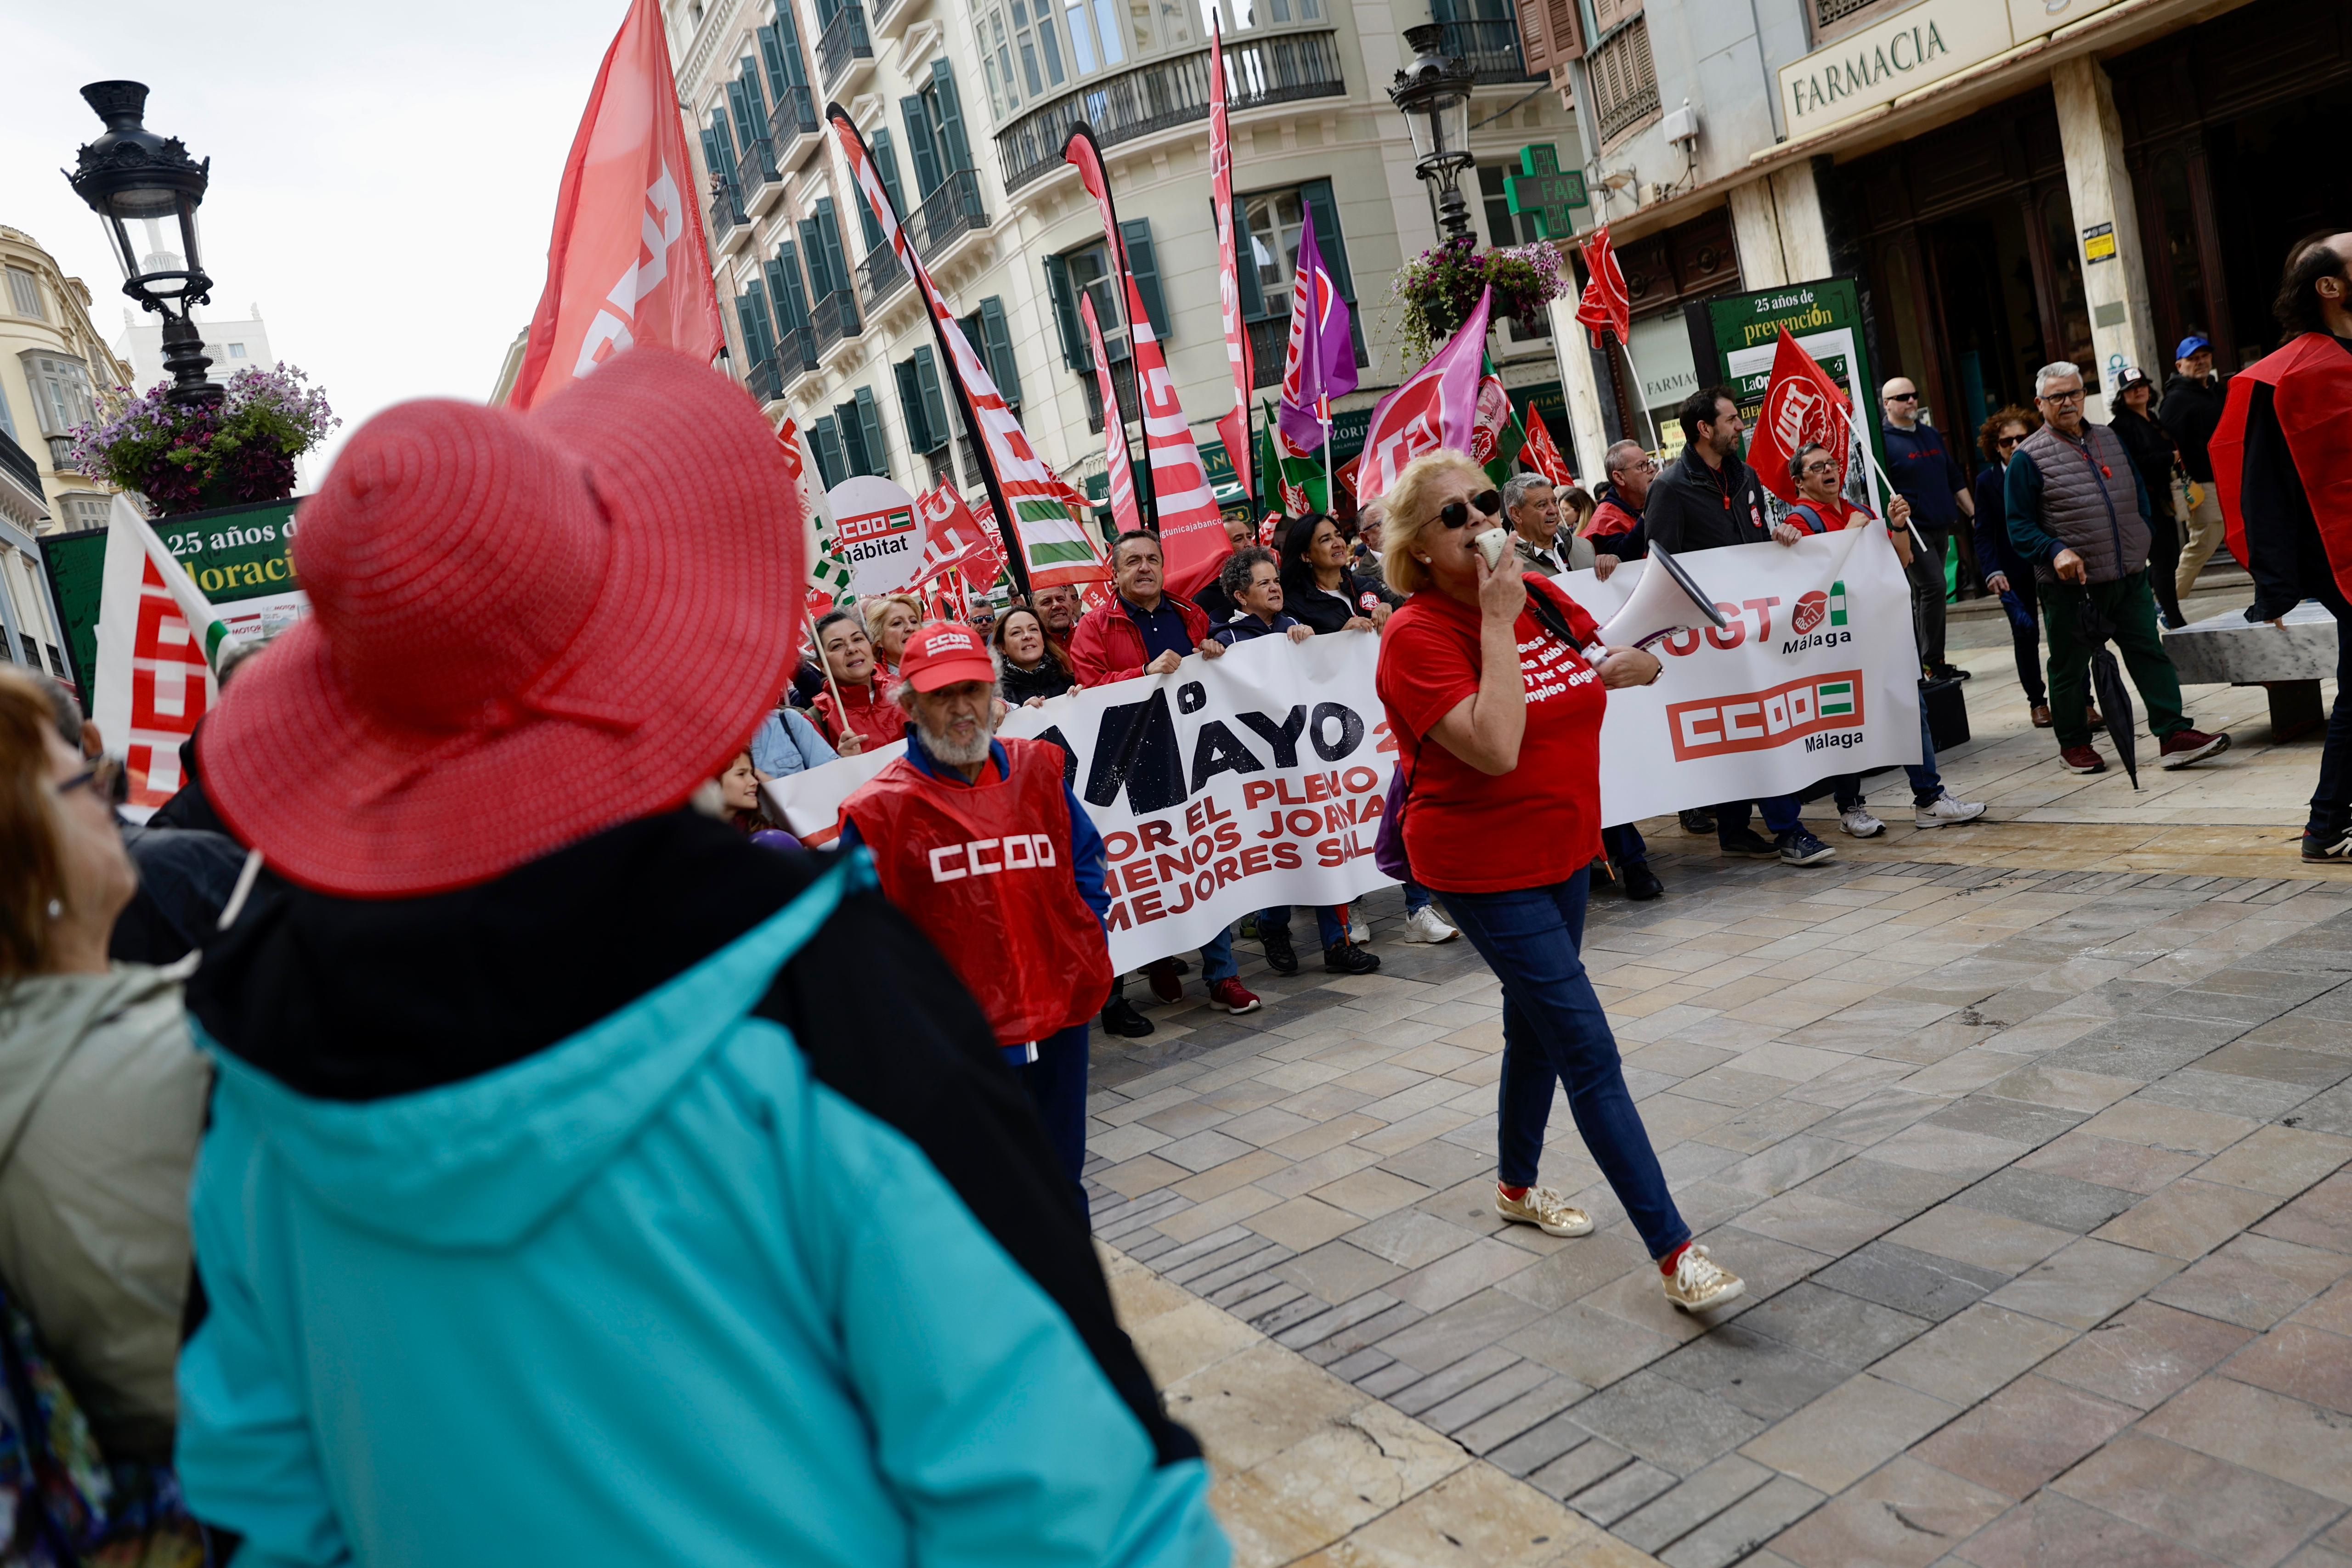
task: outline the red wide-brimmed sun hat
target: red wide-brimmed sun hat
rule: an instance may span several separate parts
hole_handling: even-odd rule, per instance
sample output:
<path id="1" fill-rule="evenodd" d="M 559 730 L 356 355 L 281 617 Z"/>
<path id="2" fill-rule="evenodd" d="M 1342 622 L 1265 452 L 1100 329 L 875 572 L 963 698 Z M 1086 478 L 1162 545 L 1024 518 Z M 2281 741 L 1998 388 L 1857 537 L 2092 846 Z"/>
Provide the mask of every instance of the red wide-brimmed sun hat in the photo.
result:
<path id="1" fill-rule="evenodd" d="M 530 413 L 453 401 L 420 401 L 389 409 L 356 431 L 299 517 L 292 554 L 314 612 L 239 671 L 198 737 L 199 776 L 220 816 L 282 876 L 325 893 L 375 899 L 419 895 L 478 883 L 604 828 L 680 805 L 738 751 L 774 702 L 793 648 L 804 569 L 801 503 L 786 458 L 754 402 L 735 383 L 682 354 L 648 346 L 628 350 Z"/>

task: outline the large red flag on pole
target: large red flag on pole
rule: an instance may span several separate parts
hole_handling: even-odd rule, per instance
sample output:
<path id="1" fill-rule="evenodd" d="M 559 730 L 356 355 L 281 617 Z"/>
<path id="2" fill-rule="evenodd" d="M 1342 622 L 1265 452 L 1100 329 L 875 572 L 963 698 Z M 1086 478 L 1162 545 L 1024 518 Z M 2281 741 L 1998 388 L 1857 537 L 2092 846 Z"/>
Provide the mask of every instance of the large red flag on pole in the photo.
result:
<path id="1" fill-rule="evenodd" d="M 546 286 L 530 323 L 526 357 L 508 401 L 528 409 L 635 343 L 661 343 L 707 361 L 720 352 L 725 340 L 660 9 L 656 0 L 635 0 L 603 63 L 560 183 Z"/>
<path id="2" fill-rule="evenodd" d="M 1519 455 L 1556 486 L 1563 488 L 1574 486 L 1576 483 L 1568 461 L 1550 437 L 1537 408 L 1530 402 L 1525 420 L 1526 440 Z"/>
<path id="3" fill-rule="evenodd" d="M 1089 291 L 1080 291 L 1079 309 L 1090 355 L 1096 369 L 1103 410 L 1108 472 L 1108 491 L 1116 529 L 1121 535 L 1142 528 L 1133 478 L 1130 451 L 1113 373 L 1108 359 Z"/>
<path id="4" fill-rule="evenodd" d="M 1773 367 L 1750 438 L 1748 460 L 1763 486 L 1792 506 L 1800 497 L 1789 469 L 1790 458 L 1808 445 L 1824 446 L 1838 464 L 1840 490 L 1845 489 L 1850 462 L 1850 426 L 1843 413 L 1844 394 L 1833 381 L 1783 328 L 1779 333 Z"/>
<path id="5" fill-rule="evenodd" d="M 1580 247 L 1590 277 L 1576 311 L 1576 318 L 1594 333 L 1595 347 L 1600 347 L 1599 334 L 1605 330 L 1614 334 L 1622 345 L 1630 341 L 1630 295 L 1609 235 L 1608 225 L 1604 224 Z"/>
<path id="6" fill-rule="evenodd" d="M 1213 26 L 1210 93 L 1210 150 L 1215 227 L 1219 249 L 1219 291 L 1227 352 L 1234 387 L 1234 407 L 1216 425 L 1244 497 L 1255 497 L 1248 412 L 1253 389 L 1254 367 L 1246 326 L 1242 312 L 1237 246 L 1234 220 L 1233 172 L 1225 80 L 1222 55 L 1221 26 Z"/>

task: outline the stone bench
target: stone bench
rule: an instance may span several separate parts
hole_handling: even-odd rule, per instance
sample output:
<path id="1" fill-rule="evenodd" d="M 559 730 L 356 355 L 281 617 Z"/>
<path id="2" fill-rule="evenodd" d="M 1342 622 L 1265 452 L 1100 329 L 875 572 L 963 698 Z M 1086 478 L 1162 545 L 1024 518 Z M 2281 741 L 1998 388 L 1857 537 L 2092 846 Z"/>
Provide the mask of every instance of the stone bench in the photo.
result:
<path id="1" fill-rule="evenodd" d="M 2248 622 L 2235 610 L 2163 632 L 2163 642 L 2183 684 L 2260 685 L 2267 689 L 2273 740 L 2284 741 L 2326 723 L 2321 694 L 2320 681 L 2335 677 L 2338 660 L 2338 637 L 2336 619 L 2317 601 L 2305 600 L 2286 617 L 2284 627 Z"/>

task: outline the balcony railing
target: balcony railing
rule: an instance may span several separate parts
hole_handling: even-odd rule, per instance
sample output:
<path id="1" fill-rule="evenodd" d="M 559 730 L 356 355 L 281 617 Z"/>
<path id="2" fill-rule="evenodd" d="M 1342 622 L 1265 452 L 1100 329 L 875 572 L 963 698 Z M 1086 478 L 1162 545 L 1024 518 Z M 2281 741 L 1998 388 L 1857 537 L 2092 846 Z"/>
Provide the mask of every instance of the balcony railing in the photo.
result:
<path id="1" fill-rule="evenodd" d="M 48 449 L 50 468 L 59 473 L 74 473 L 76 469 L 72 455 L 73 437 L 62 435 L 50 435 L 44 438 Z"/>
<path id="2" fill-rule="evenodd" d="M 873 49 L 864 8 L 858 4 L 848 4 L 834 17 L 821 35 L 818 52 L 822 76 L 829 89 L 836 87 L 856 59 L 873 59 Z"/>
<path id="3" fill-rule="evenodd" d="M 786 330 L 780 338 L 777 361 L 782 378 L 788 382 L 803 374 L 814 372 L 819 368 L 819 348 L 812 327 L 804 325 Z"/>
<path id="4" fill-rule="evenodd" d="M 860 291 L 866 308 L 870 311 L 908 282 L 908 275 L 893 249 L 886 245 L 875 248 L 859 266 Z"/>
<path id="5" fill-rule="evenodd" d="M 745 197 L 752 198 L 769 184 L 781 181 L 782 176 L 775 158 L 775 144 L 766 132 L 759 132 L 751 137 L 739 162 L 739 173 Z"/>
<path id="6" fill-rule="evenodd" d="M 1548 79 L 1544 72 L 1529 72 L 1522 56 L 1517 21 L 1506 18 L 1442 22 L 1444 32 L 1443 53 L 1462 59 L 1473 68 L 1475 81 L 1484 85 Z"/>
<path id="7" fill-rule="evenodd" d="M 37 499 L 43 496 L 39 467 L 35 459 L 4 431 L 0 431 L 0 470 L 17 481 Z"/>
<path id="8" fill-rule="evenodd" d="M 788 147 L 797 136 L 816 134 L 820 128 L 812 89 L 803 85 L 786 87 L 770 112 L 770 134 L 774 147 Z"/>
<path id="9" fill-rule="evenodd" d="M 740 193 L 735 182 L 721 174 L 712 174 L 709 209 L 711 235 L 713 241 L 722 241 L 734 227 L 750 224 Z"/>
<path id="10" fill-rule="evenodd" d="M 1072 91 L 1028 111 L 996 134 L 996 143 L 1007 191 L 1016 189 L 1063 165 L 1062 148 L 1073 120 L 1089 121 L 1099 144 L 1112 145 L 1207 118 L 1209 102 L 1209 55 L 1203 51 L 1154 61 Z M 1229 110 L 1239 111 L 1295 100 L 1347 95 L 1334 30 L 1324 29 L 1234 41 L 1225 47 Z"/>
<path id="11" fill-rule="evenodd" d="M 855 297 L 846 289 L 836 289 L 817 301 L 811 312 L 816 350 L 820 356 L 839 341 L 858 335 L 862 329 Z"/>
<path id="12" fill-rule="evenodd" d="M 907 225 L 909 240 L 926 262 L 934 259 L 958 235 L 986 228 L 988 222 L 975 170 L 964 169 L 951 172 L 908 217 Z"/>
<path id="13" fill-rule="evenodd" d="M 763 403 L 779 400 L 782 396 L 782 368 L 774 359 L 755 361 L 750 366 L 746 375 L 746 384 L 753 396 Z"/>

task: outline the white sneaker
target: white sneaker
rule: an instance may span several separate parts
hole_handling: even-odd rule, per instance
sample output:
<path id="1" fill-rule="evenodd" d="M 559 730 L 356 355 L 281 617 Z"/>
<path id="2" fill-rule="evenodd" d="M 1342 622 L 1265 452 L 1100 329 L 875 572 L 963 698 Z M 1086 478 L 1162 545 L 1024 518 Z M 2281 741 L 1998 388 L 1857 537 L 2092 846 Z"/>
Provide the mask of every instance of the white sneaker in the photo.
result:
<path id="1" fill-rule="evenodd" d="M 1675 1307 L 1686 1312 L 1703 1312 L 1728 1302 L 1744 1293 L 1744 1281 L 1713 1262 L 1706 1247 L 1693 1244 L 1683 1251 L 1674 1274 L 1664 1281 L 1664 1293 Z"/>
<path id="2" fill-rule="evenodd" d="M 1858 806 L 1843 813 L 1841 817 L 1841 828 L 1851 836 L 1866 839 L 1879 835 L 1885 830 L 1884 822 L 1871 814 L 1864 806 Z"/>
<path id="3" fill-rule="evenodd" d="M 1985 803 L 1960 802 L 1947 790 L 1940 793 L 1934 802 L 1915 808 L 1915 823 L 1921 830 L 1968 822 L 1981 817 L 1987 810 Z"/>
<path id="4" fill-rule="evenodd" d="M 1351 943 L 1360 946 L 1370 944 L 1371 936 L 1368 923 L 1360 918 L 1351 917 L 1351 923 L 1349 929 L 1349 938 Z"/>
<path id="5" fill-rule="evenodd" d="M 1439 916 L 1433 905 L 1428 905 L 1412 912 L 1407 918 L 1402 938 L 1404 942 L 1434 945 L 1451 941 L 1459 936 L 1459 932 Z"/>

